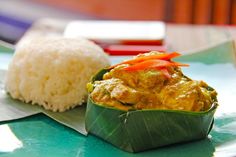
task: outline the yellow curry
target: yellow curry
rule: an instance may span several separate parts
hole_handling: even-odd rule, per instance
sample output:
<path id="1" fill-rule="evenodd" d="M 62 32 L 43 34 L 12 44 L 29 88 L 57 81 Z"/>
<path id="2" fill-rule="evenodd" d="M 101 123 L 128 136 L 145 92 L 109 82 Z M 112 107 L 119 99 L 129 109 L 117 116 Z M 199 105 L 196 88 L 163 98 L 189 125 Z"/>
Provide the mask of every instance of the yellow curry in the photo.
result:
<path id="1" fill-rule="evenodd" d="M 139 69 L 133 70 L 123 70 L 134 65 L 125 62 L 117 65 L 108 72 L 103 75 L 103 80 L 93 82 L 93 90 L 89 92 L 91 92 L 90 96 L 95 103 L 103 105 L 117 108 L 123 110 L 148 109 L 168 109 L 175 110 L 198 111 L 204 111 L 209 109 L 216 99 L 217 94 L 215 90 L 202 81 L 196 81 L 189 78 L 184 75 L 181 70 L 179 66 L 170 66 L 165 63 L 165 65 L 162 64 L 157 66 L 157 61 L 155 59 L 151 61 L 143 63 L 142 57 L 163 54 L 158 52 L 150 52 L 150 53 L 139 55 L 134 59 L 140 58 L 139 59 L 138 63 L 135 63 L 135 68 L 139 66 Z M 169 57 L 165 61 L 169 62 L 173 65 L 178 65 L 171 61 Z M 154 60 L 155 60 L 155 67 L 154 64 Z M 148 65 L 148 68 L 145 66 Z"/>

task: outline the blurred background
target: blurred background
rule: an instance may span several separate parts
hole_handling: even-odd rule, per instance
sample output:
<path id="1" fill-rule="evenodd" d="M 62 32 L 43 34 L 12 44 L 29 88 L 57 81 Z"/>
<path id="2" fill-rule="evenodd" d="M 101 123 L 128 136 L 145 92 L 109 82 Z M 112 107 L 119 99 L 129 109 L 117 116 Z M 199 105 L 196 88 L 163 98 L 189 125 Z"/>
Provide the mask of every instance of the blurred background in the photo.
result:
<path id="1" fill-rule="evenodd" d="M 0 39 L 11 43 L 15 43 L 33 23 L 39 19 L 46 17 L 69 20 L 83 19 L 122 20 L 158 20 L 173 24 L 213 25 L 232 25 L 236 24 L 236 0 L 0 0 Z"/>

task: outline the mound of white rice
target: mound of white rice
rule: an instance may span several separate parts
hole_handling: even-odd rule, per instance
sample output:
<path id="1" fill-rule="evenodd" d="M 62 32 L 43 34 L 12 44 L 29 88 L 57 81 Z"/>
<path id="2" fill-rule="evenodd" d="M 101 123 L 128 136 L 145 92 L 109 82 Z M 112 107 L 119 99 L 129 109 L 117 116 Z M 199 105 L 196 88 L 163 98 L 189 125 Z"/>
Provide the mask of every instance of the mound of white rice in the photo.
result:
<path id="1" fill-rule="evenodd" d="M 6 81 L 6 89 L 13 98 L 18 99 L 27 103 L 38 104 L 49 110 L 61 112 L 81 104 L 85 101 L 87 96 L 86 85 L 89 81 L 92 75 L 96 73 L 100 69 L 109 66 L 109 61 L 107 56 L 100 47 L 89 41 L 84 39 L 71 39 L 58 37 L 56 38 L 43 38 L 35 40 L 19 45 L 16 50 L 8 69 Z"/>

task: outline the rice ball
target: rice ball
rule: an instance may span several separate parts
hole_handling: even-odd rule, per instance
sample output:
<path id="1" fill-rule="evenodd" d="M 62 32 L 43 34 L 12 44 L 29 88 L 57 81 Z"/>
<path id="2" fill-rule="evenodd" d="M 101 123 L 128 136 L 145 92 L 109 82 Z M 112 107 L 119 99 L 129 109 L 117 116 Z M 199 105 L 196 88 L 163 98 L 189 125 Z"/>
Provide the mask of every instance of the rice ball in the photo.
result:
<path id="1" fill-rule="evenodd" d="M 93 74 L 94 74 L 100 69 L 110 65 L 108 57 L 101 48 L 92 42 L 84 39 L 72 39 L 60 37 L 54 38 L 44 38 L 36 39 L 20 44 L 17 48 L 8 69 L 5 86 L 7 91 L 14 99 L 18 99 L 27 103 L 38 104 L 48 110 L 62 112 L 81 104 L 86 101 L 87 95 L 86 86 Z"/>

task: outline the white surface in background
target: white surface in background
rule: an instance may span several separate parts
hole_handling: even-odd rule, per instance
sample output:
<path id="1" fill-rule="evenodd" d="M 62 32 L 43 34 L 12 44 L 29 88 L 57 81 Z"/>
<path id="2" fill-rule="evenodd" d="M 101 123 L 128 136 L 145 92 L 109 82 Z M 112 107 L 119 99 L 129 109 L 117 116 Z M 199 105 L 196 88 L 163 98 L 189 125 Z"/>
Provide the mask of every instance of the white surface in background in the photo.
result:
<path id="1" fill-rule="evenodd" d="M 0 125 L 0 152 L 10 152 L 14 151 L 14 150 L 22 147 L 23 145 L 22 143 L 15 135 L 11 130 L 9 126 L 6 124 L 2 125 Z"/>
<path id="2" fill-rule="evenodd" d="M 165 35 L 165 25 L 163 22 L 157 21 L 95 21 L 91 21 L 88 20 L 84 21 L 74 21 L 69 23 L 65 30 L 64 35 L 66 37 L 82 37 L 90 39 L 99 40 L 116 40 L 120 41 L 125 40 L 160 40 L 164 39 Z"/>

